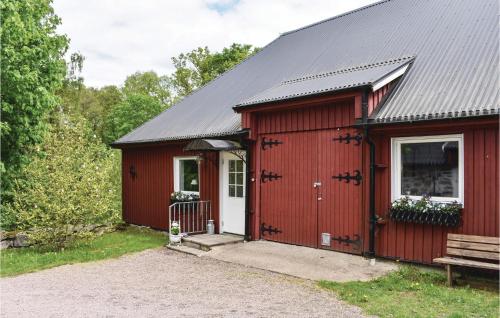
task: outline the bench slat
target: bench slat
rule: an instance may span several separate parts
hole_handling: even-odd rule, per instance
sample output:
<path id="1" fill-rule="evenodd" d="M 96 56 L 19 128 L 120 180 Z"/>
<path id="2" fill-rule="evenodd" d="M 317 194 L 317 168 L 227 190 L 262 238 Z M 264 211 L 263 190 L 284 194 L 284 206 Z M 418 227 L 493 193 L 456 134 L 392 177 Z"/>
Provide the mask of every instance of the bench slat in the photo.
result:
<path id="1" fill-rule="evenodd" d="M 495 260 L 499 260 L 500 256 L 500 254 L 498 253 L 493 252 L 477 251 L 461 249 L 453 248 L 447 248 L 447 254 L 451 255 L 468 257 L 479 258 Z"/>
<path id="2" fill-rule="evenodd" d="M 448 240 L 461 241 L 473 242 L 478 243 L 493 244 L 500 245 L 500 238 L 498 237 L 489 237 L 483 236 L 469 235 L 457 234 L 449 233 L 448 236 Z"/>
<path id="3" fill-rule="evenodd" d="M 465 249 L 482 251 L 495 252 L 500 252 L 500 246 L 498 245 L 489 244 L 477 243 L 468 242 L 456 241 L 448 240 L 447 243 L 447 247 L 460 248 Z"/>
<path id="4" fill-rule="evenodd" d="M 464 266 L 479 268 L 485 269 L 500 270 L 500 265 L 498 264 L 488 263 L 476 261 L 457 258 L 449 257 L 445 257 L 441 258 L 437 258 L 432 261 L 436 263 Z"/>

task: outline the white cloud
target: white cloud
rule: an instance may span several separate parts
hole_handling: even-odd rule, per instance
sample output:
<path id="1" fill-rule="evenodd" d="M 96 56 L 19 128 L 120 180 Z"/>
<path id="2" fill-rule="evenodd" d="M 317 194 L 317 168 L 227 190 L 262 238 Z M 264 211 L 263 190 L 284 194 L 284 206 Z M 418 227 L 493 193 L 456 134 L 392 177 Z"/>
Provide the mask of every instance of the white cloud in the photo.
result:
<path id="1" fill-rule="evenodd" d="M 200 46 L 207 46 L 212 50 L 219 50 L 233 43 L 244 43 L 262 47 L 284 32 L 375 2 L 374 0 L 311 0 L 307 1 L 295 0 L 195 0 L 175 1 L 153 0 L 56 0 L 54 4 L 55 11 L 63 20 L 60 32 L 68 34 L 71 39 L 70 52 L 80 51 L 86 58 L 83 73 L 87 86 L 101 86 L 111 84 L 120 85 L 126 76 L 136 71 L 153 70 L 160 74 L 170 73 L 173 69 L 170 58 Z"/>

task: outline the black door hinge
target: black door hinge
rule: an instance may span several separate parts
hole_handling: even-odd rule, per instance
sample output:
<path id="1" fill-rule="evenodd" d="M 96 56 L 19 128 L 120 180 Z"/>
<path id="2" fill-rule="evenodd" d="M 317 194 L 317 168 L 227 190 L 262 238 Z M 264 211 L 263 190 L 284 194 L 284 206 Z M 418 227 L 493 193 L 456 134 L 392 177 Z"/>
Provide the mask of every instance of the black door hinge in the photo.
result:
<path id="1" fill-rule="evenodd" d="M 341 244 L 348 245 L 352 244 L 356 246 L 355 248 L 357 249 L 358 248 L 361 246 L 361 239 L 359 235 L 354 233 L 353 238 L 352 240 L 349 235 L 345 235 L 345 237 L 340 236 L 336 237 L 334 235 L 331 239 L 332 241 L 336 241 L 340 243 Z"/>
<path id="2" fill-rule="evenodd" d="M 356 143 L 353 145 L 359 146 L 361 143 L 362 137 L 363 139 L 362 135 L 358 134 L 354 136 L 353 136 L 349 133 L 348 133 L 344 136 L 340 136 L 331 140 L 335 141 L 339 141 L 341 143 L 345 142 L 345 144 L 350 144 L 351 140 L 354 140 Z"/>
<path id="3" fill-rule="evenodd" d="M 350 183 L 351 180 L 354 180 L 354 185 L 358 185 L 360 184 L 362 180 L 362 176 L 360 171 L 359 170 L 355 170 L 354 175 L 352 175 L 348 172 L 345 173 L 345 175 L 343 175 L 340 173 L 336 176 L 332 176 L 333 179 L 337 179 L 340 181 L 344 180 L 347 182 L 345 183 Z"/>
<path id="4" fill-rule="evenodd" d="M 260 227 L 260 231 L 261 235 L 265 235 L 265 232 L 268 232 L 269 235 L 277 234 L 278 233 L 282 233 L 282 231 L 277 228 L 270 225 L 266 227 L 265 223 L 262 223 Z"/>
<path id="5" fill-rule="evenodd" d="M 278 145 L 283 144 L 283 142 L 278 140 L 274 140 L 271 138 L 268 139 L 270 140 L 266 140 L 266 137 L 263 137 L 262 140 L 261 144 L 261 148 L 262 150 L 266 150 L 266 147 L 271 148 Z"/>
<path id="6" fill-rule="evenodd" d="M 261 183 L 265 183 L 267 182 L 266 179 L 269 181 L 277 180 L 282 178 L 282 176 L 275 173 L 270 172 L 266 173 L 266 170 L 262 170 L 261 173 Z"/>

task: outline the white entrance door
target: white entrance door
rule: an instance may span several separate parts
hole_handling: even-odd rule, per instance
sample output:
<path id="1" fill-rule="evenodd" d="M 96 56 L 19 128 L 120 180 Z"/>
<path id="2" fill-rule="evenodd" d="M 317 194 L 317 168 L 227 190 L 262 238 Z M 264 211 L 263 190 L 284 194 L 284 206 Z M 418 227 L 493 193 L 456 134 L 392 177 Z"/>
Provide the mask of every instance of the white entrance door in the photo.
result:
<path id="1" fill-rule="evenodd" d="M 221 184 L 221 226 L 222 232 L 244 235 L 245 231 L 245 165 L 243 161 L 235 155 L 228 152 L 221 152 L 220 158 Z"/>

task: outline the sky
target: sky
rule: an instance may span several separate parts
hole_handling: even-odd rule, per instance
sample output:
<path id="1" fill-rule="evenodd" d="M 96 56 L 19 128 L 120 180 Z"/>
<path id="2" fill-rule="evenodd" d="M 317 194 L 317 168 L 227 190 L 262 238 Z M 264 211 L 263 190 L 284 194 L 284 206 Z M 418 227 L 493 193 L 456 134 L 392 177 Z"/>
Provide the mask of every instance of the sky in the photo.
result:
<path id="1" fill-rule="evenodd" d="M 170 58 L 201 46 L 208 46 L 211 51 L 218 51 L 234 43 L 250 44 L 261 48 L 283 33 L 377 1 L 373 0 L 175 0 L 54 0 L 55 13 L 63 20 L 57 32 L 67 34 L 71 40 L 68 53 L 79 52 L 85 56 L 85 60 L 82 75 L 87 86 L 101 87 L 107 85 L 121 85 L 127 76 L 135 72 L 152 70 L 161 75 L 170 74 L 174 69 Z"/>

